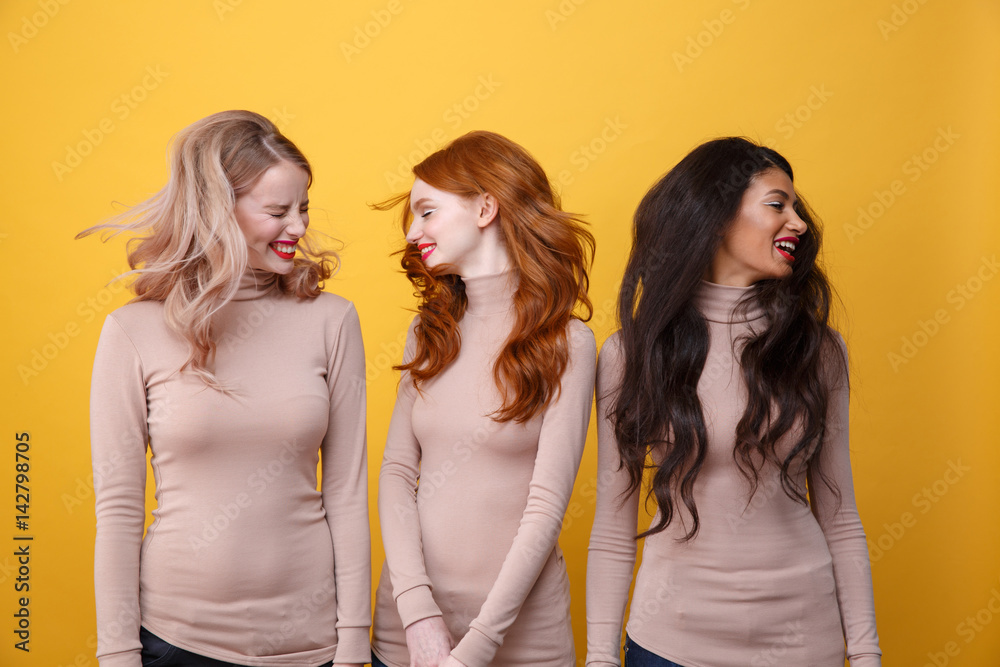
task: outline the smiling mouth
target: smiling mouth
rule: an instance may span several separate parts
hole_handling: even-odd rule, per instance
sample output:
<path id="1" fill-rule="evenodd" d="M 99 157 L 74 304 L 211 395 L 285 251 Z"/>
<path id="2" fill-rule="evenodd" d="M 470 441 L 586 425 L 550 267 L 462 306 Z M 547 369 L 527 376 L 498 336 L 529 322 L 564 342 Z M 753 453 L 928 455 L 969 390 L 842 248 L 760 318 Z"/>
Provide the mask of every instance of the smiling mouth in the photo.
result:
<path id="1" fill-rule="evenodd" d="M 794 253 L 799 240 L 794 237 L 784 237 L 776 240 L 773 244 L 778 253 L 784 258 L 790 262 L 794 262 Z"/>
<path id="2" fill-rule="evenodd" d="M 297 248 L 297 244 L 284 242 L 277 242 L 269 244 L 269 246 L 273 252 L 281 258 L 287 260 L 293 259 Z"/>
<path id="3" fill-rule="evenodd" d="M 422 244 L 418 246 L 418 249 L 421 253 L 421 259 L 425 261 L 431 254 L 436 248 L 436 244 Z"/>

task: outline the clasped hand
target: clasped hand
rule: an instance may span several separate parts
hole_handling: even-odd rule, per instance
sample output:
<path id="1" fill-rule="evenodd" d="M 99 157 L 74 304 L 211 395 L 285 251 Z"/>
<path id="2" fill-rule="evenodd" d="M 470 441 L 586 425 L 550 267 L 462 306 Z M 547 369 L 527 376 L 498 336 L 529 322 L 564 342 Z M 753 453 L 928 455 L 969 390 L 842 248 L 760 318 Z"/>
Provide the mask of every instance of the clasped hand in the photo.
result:
<path id="1" fill-rule="evenodd" d="M 467 667 L 450 655 L 453 644 L 451 636 L 441 616 L 435 616 L 415 622 L 406 628 L 406 642 L 410 657 L 410 667 Z"/>

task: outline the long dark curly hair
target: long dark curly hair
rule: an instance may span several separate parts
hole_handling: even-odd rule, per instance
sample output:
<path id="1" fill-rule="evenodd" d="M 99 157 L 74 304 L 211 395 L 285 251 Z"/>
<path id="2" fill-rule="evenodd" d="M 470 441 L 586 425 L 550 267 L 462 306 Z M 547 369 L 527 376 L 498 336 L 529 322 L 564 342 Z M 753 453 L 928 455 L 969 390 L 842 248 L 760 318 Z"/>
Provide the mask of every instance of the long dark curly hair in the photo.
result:
<path id="1" fill-rule="evenodd" d="M 775 167 L 794 177 L 788 161 L 775 151 L 738 136 L 712 140 L 695 148 L 648 192 L 635 212 L 632 249 L 619 294 L 620 343 L 624 361 L 623 378 L 607 415 L 614 427 L 622 465 L 630 475 L 629 494 L 641 487 L 646 468 L 655 468 L 647 497 L 654 497 L 660 511 L 659 520 L 638 538 L 664 531 L 675 517 L 678 497 L 694 519 L 682 540 L 689 540 L 698 533 L 700 522 L 692 490 L 707 453 L 708 435 L 697 388 L 709 350 L 709 329 L 694 303 L 695 294 L 727 230 L 737 216 L 744 193 L 760 173 Z M 802 464 L 836 493 L 828 478 L 815 468 L 825 431 L 830 363 L 846 365 L 835 332 L 828 327 L 832 290 L 817 260 L 821 242 L 820 224 L 800 197 L 797 212 L 808 228 L 797 246 L 791 276 L 757 281 L 740 308 L 760 307 L 768 324 L 741 341 L 740 364 L 749 399 L 736 430 L 735 461 L 751 488 L 750 499 L 758 489 L 762 467 L 770 461 L 780 467 L 782 489 L 793 500 L 807 504 L 807 490 L 792 477 Z M 781 459 L 775 453 L 776 442 L 787 434 L 795 440 L 790 452 Z M 654 450 L 663 458 L 658 465 L 651 463 Z"/>

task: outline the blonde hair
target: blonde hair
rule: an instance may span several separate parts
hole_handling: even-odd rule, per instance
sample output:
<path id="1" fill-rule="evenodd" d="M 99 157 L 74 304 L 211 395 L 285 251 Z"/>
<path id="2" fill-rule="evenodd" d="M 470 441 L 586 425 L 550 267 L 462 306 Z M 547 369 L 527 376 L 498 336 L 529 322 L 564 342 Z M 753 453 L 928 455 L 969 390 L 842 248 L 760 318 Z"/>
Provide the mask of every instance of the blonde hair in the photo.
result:
<path id="1" fill-rule="evenodd" d="M 170 163 L 171 176 L 166 186 L 155 195 L 116 217 L 79 233 L 77 239 L 101 230 L 115 230 L 107 238 L 126 231 L 145 232 L 127 243 L 129 266 L 137 277 L 131 286 L 136 295 L 133 301 L 163 301 L 165 322 L 190 344 L 190 355 L 180 370 L 189 369 L 214 388 L 223 389 L 209 369 L 216 345 L 212 329 L 212 316 L 236 295 L 240 279 L 249 266 L 246 241 L 236 221 L 234 211 L 236 198 L 253 186 L 265 171 L 284 160 L 304 169 L 312 182 L 312 169 L 302 152 L 267 118 L 249 111 L 225 111 L 203 118 L 178 133 L 172 144 Z M 329 278 L 340 264 L 336 252 L 314 248 L 305 237 L 297 243 L 304 257 L 296 258 L 290 274 L 277 276 L 280 291 L 302 298 L 315 298 L 322 290 L 322 281 Z"/>

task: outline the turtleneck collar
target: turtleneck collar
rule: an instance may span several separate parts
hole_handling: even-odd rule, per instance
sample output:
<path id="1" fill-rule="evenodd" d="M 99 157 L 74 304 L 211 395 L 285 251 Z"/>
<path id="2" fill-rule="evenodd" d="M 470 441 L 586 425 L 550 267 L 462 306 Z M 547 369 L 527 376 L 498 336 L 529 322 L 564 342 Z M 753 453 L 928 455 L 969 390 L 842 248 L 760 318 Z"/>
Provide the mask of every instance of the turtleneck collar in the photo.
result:
<path id="1" fill-rule="evenodd" d="M 759 304 L 752 302 L 744 312 L 742 306 L 737 313 L 736 308 L 740 301 L 752 291 L 753 287 L 740 287 L 721 285 L 702 280 L 700 285 L 695 295 L 695 304 L 706 320 L 714 322 L 728 324 L 750 322 L 765 316 L 763 310 Z"/>
<path id="2" fill-rule="evenodd" d="M 277 274 L 271 272 L 250 268 L 241 276 L 238 290 L 233 300 L 236 301 L 245 301 L 257 299 L 269 293 L 278 284 L 278 278 Z"/>
<path id="3" fill-rule="evenodd" d="M 517 287 L 512 270 L 497 274 L 472 278 L 461 278 L 464 284 L 467 301 L 466 315 L 481 316 L 507 312 L 513 306 L 513 296 Z"/>

